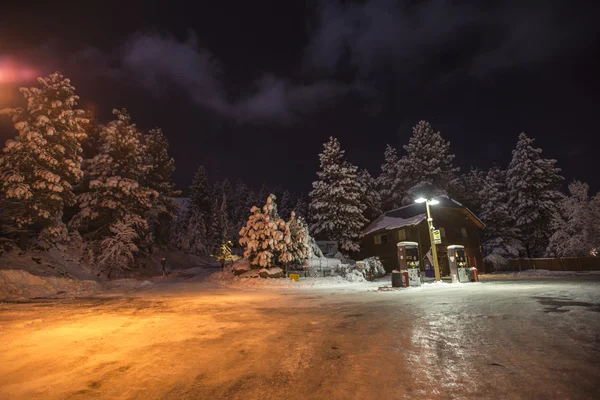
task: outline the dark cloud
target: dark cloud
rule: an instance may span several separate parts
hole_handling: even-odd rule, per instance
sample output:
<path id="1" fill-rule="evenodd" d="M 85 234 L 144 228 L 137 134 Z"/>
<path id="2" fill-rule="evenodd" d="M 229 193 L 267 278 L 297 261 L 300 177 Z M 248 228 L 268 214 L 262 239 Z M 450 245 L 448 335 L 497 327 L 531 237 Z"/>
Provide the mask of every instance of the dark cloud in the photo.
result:
<path id="1" fill-rule="evenodd" d="M 348 60 L 360 76 L 369 76 L 384 67 L 393 67 L 398 74 L 417 73 L 425 67 L 428 72 L 438 67 L 446 74 L 448 70 L 459 69 L 465 74 L 483 77 L 508 69 L 520 68 L 541 64 L 562 54 L 579 41 L 588 39 L 598 32 L 592 14 L 565 1 L 539 2 L 491 1 L 477 5 L 473 2 L 435 0 L 425 1 L 408 1 L 374 0 L 358 3 L 333 0 L 321 0 L 305 57 L 305 65 L 310 68 L 323 69 L 333 73 L 337 72 L 344 60 Z M 435 64 L 443 56 L 444 63 Z"/>
<path id="2" fill-rule="evenodd" d="M 179 41 L 172 36 L 155 33 L 144 34 L 138 33 L 127 40 L 119 50 L 113 54 L 108 54 L 94 48 L 88 48 L 74 55 L 76 62 L 89 66 L 89 72 L 120 80 L 125 83 L 143 86 L 158 95 L 174 87 L 187 93 L 195 103 L 210 110 L 223 117 L 232 119 L 241 123 L 263 123 L 267 122 L 284 123 L 293 122 L 297 117 L 332 101 L 336 97 L 350 90 L 343 85 L 329 80 L 313 80 L 307 83 L 294 83 L 287 79 L 268 74 L 256 80 L 250 90 L 243 92 L 227 86 L 227 79 L 216 57 L 207 49 L 199 47 L 193 33 L 186 41 Z"/>

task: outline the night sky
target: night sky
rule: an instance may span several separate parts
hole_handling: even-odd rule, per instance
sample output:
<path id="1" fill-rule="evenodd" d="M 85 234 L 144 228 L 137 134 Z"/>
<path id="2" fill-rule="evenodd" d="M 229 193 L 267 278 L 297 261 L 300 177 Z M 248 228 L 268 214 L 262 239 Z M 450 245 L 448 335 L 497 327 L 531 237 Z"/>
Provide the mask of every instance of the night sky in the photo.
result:
<path id="1" fill-rule="evenodd" d="M 263 182 L 307 193 L 318 169 L 318 154 L 329 135 L 337 136 L 351 161 L 378 176 L 387 142 L 401 150 L 417 121 L 427 119 L 450 143 L 462 172 L 474 164 L 486 169 L 494 163 L 506 167 L 520 131 L 532 135 L 548 157 L 556 158 L 568 181 L 575 178 L 589 182 L 594 190 L 600 190 L 595 163 L 600 143 L 598 131 L 600 80 L 599 2 L 539 1 L 482 1 L 478 7 L 471 1 L 394 1 L 376 0 L 357 2 L 321 1 L 219 1 L 181 3 L 143 1 L 50 3 L 12 2 L 0 12 L 0 72 L 3 64 L 44 75 L 58 69 L 72 79 L 81 97 L 80 107 L 94 110 L 101 121 L 109 121 L 112 108 L 126 107 L 143 132 L 160 125 L 168 137 L 177 166 L 176 179 L 178 186 L 187 187 L 198 164 L 204 164 L 212 178 L 242 179 L 257 188 Z M 0 79 L 0 109 L 23 101 L 16 87 L 33 83 L 25 73 L 18 83 Z M 16 133 L 5 118 L 0 124 L 1 142 Z"/>

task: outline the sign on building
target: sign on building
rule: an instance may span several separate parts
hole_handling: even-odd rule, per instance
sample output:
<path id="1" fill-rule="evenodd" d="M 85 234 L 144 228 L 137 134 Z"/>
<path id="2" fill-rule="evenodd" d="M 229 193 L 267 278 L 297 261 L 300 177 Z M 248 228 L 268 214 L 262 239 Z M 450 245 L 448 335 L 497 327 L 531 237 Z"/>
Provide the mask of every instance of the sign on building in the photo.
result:
<path id="1" fill-rule="evenodd" d="M 433 236 L 435 245 L 436 244 L 440 244 L 442 243 L 440 230 L 433 230 Z"/>

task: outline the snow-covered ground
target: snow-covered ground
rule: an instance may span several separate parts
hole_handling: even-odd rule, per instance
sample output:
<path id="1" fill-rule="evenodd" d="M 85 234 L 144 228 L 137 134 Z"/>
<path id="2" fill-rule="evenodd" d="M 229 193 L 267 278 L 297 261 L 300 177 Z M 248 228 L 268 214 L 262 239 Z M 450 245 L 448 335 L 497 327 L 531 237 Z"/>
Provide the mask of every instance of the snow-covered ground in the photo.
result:
<path id="1" fill-rule="evenodd" d="M 214 270 L 181 270 L 168 279 L 153 278 L 145 281 L 119 280 L 109 292 L 78 299 L 41 300 L 23 303 L 0 303 L 0 399 L 66 398 L 157 399 L 205 398 L 210 399 L 315 399 L 595 399 L 599 388 L 600 280 L 596 277 L 585 278 L 503 280 L 471 284 L 453 285 L 440 283 L 412 289 L 380 291 L 378 286 L 389 286 L 389 282 L 322 284 L 274 288 L 268 279 L 261 286 L 235 287 L 212 283 L 207 279 Z"/>
<path id="2" fill-rule="evenodd" d="M 552 271 L 544 269 L 531 269 L 517 272 L 496 272 L 488 274 L 484 274 L 480 275 L 482 280 L 514 278 L 548 277 L 552 277 L 587 276 L 600 276 L 600 271 Z"/>

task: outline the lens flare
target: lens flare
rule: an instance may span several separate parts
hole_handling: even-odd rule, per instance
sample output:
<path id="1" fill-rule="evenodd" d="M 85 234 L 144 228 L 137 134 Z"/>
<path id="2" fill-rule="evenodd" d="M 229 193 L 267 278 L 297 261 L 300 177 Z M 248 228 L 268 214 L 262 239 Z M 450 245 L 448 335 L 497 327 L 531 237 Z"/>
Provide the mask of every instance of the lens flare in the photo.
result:
<path id="1" fill-rule="evenodd" d="M 0 60 L 0 84 L 19 84 L 28 82 L 34 80 L 38 74 L 37 70 L 29 66 L 24 64 L 13 58 L 7 57 L 2 57 Z"/>

